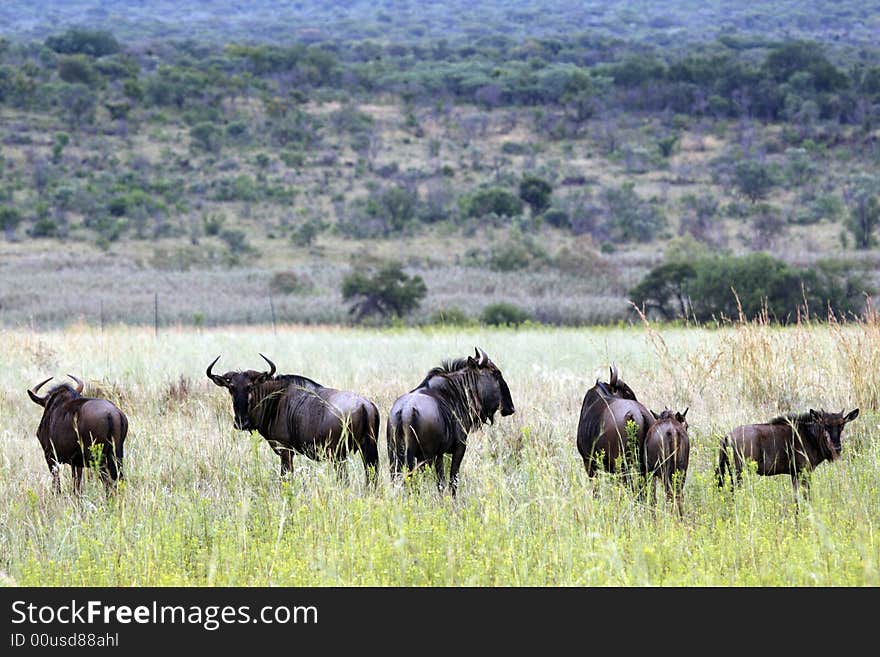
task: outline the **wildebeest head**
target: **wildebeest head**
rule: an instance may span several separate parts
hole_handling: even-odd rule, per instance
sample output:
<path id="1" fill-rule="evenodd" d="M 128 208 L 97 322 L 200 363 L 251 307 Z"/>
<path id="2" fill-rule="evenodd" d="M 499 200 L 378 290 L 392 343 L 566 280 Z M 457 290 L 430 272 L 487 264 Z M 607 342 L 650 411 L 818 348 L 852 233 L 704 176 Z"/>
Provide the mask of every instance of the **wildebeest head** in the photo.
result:
<path id="1" fill-rule="evenodd" d="M 824 446 L 830 456 L 831 460 L 835 460 L 839 458 L 842 447 L 841 442 L 841 437 L 844 426 L 858 417 L 859 413 L 859 409 L 857 408 L 844 416 L 844 408 L 838 413 L 830 413 L 821 409 L 817 411 L 810 409 L 809 413 L 812 420 L 821 427 L 825 443 Z"/>
<path id="2" fill-rule="evenodd" d="M 30 398 L 33 402 L 45 408 L 51 405 L 56 399 L 69 399 L 80 396 L 84 387 L 84 382 L 71 374 L 67 374 L 78 384 L 75 389 L 65 383 L 55 387 L 42 397 L 36 394 L 43 385 L 50 381 L 53 377 L 48 378 L 38 384 L 33 388 L 27 391 Z"/>
<path id="3" fill-rule="evenodd" d="M 477 384 L 478 392 L 481 402 L 481 421 L 493 423 L 495 411 L 500 410 L 502 416 L 507 416 L 514 413 L 515 409 L 509 388 L 500 370 L 491 360 L 485 352 L 478 347 L 475 347 L 475 357 L 468 357 L 468 365 L 477 370 L 478 374 Z"/>
<path id="4" fill-rule="evenodd" d="M 275 364 L 262 354 L 259 355 L 270 365 L 270 370 L 266 372 L 259 372 L 254 370 L 238 371 L 229 371 L 222 375 L 214 374 L 211 369 L 219 359 L 219 355 L 208 367 L 206 371 L 207 376 L 218 386 L 227 388 L 232 398 L 234 414 L 234 428 L 241 430 L 248 430 L 252 429 L 249 413 L 250 400 L 254 387 L 271 379 L 276 370 Z"/>
<path id="5" fill-rule="evenodd" d="M 657 421 L 662 420 L 671 419 L 682 425 L 683 429 L 687 431 L 688 425 L 686 418 L 689 408 L 688 406 L 683 413 L 672 410 L 667 408 L 659 414 L 652 410 L 651 413 Z"/>

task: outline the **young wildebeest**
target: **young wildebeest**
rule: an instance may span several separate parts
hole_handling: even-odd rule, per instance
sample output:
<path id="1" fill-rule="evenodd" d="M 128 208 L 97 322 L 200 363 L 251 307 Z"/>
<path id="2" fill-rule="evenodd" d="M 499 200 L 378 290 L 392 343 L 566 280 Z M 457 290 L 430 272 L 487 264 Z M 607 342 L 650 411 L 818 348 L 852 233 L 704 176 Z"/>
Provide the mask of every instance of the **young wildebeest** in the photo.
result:
<path id="1" fill-rule="evenodd" d="M 303 454 L 314 460 L 328 459 L 334 462 L 339 472 L 349 451 L 359 450 L 364 463 L 368 485 L 375 485 L 378 463 L 377 441 L 379 426 L 378 408 L 372 402 L 352 392 L 325 387 L 308 378 L 297 375 L 275 375 L 276 367 L 272 361 L 260 354 L 270 367 L 269 371 L 229 371 L 222 375 L 211 373 L 220 355 L 207 367 L 206 374 L 218 386 L 227 388 L 232 398 L 234 415 L 234 428 L 241 430 L 256 430 L 266 439 L 273 450 L 280 456 L 282 477 L 291 470 L 293 454 Z"/>
<path id="2" fill-rule="evenodd" d="M 82 489 L 83 467 L 98 465 L 107 495 L 115 491 L 117 479 L 122 479 L 123 444 L 128 432 L 128 422 L 124 413 L 108 400 L 81 396 L 84 383 L 74 375 L 68 375 L 77 383 L 76 389 L 65 383 L 52 389 L 43 398 L 35 393 L 52 378 L 47 379 L 27 391 L 31 400 L 44 408 L 37 435 L 53 479 L 53 490 L 60 493 L 60 465 L 69 463 L 72 467 L 73 489 L 78 496 Z"/>
<path id="3" fill-rule="evenodd" d="M 656 504 L 656 486 L 658 477 L 662 478 L 668 502 L 675 501 L 680 515 L 683 515 L 682 503 L 683 491 L 689 460 L 689 440 L 687 431 L 688 427 L 686 416 L 688 409 L 681 413 L 666 409 L 658 415 L 652 412 L 656 420 L 647 431 L 640 452 L 641 459 L 640 470 L 643 480 L 651 476 L 651 500 Z"/>
<path id="4" fill-rule="evenodd" d="M 743 469 L 747 460 L 756 462 L 758 475 L 790 474 L 796 504 L 799 496 L 799 485 L 803 483 L 805 494 L 809 495 L 809 474 L 821 463 L 826 460 L 834 461 L 839 458 L 841 450 L 841 435 L 845 425 L 858 417 L 860 409 L 856 408 L 848 414 L 810 410 L 805 414 L 777 417 L 767 423 L 738 426 L 721 440 L 718 465 L 715 472 L 719 486 L 723 486 L 726 472 L 730 471 L 732 484 L 741 483 Z M 733 454 L 733 469 L 731 465 L 731 449 Z"/>
<path id="5" fill-rule="evenodd" d="M 494 415 L 499 409 L 502 416 L 512 415 L 515 410 L 509 389 L 500 370 L 478 346 L 474 356 L 443 362 L 442 366 L 431 369 L 420 385 L 396 400 L 391 409 L 386 433 L 392 478 L 398 480 L 404 465 L 410 471 L 425 463 L 432 462 L 436 471 L 438 487 L 442 490 L 445 485 L 444 455 L 451 452 L 450 480 L 451 494 L 455 495 L 458 483 L 458 473 L 466 448 L 466 440 L 470 431 L 494 420 Z"/>
<path id="6" fill-rule="evenodd" d="M 601 453 L 601 461 L 606 471 L 614 473 L 626 458 L 626 446 L 627 438 L 626 427 L 628 420 L 635 423 L 636 431 L 634 448 L 643 441 L 648 428 L 654 421 L 654 417 L 647 407 L 637 401 L 636 396 L 630 387 L 619 378 L 616 366 L 611 365 L 609 382 L 596 381 L 595 385 L 587 391 L 583 401 L 577 431 L 577 446 L 583 460 L 587 473 L 591 477 L 595 475 L 597 462 Z"/>

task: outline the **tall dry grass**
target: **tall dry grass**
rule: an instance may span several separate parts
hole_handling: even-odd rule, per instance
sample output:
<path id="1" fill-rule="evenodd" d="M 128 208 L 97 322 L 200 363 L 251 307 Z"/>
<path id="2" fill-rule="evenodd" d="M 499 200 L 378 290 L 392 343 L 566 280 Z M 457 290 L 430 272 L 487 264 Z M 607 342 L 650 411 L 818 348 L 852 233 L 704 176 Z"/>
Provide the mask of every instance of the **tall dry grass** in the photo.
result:
<path id="1" fill-rule="evenodd" d="M 159 331 L 115 326 L 101 331 L 83 324 L 56 331 L 3 330 L 0 339 L 0 434 L 0 552 L 5 580 L 23 585 L 664 585 L 877 585 L 880 453 L 875 438 L 878 414 L 865 391 L 877 385 L 875 367 L 853 377 L 851 353 L 879 347 L 875 320 L 830 326 L 808 323 L 783 329 L 759 323 L 708 330 L 649 326 L 616 329 L 414 330 L 375 331 L 293 326 Z M 328 385 L 356 390 L 375 400 L 384 416 L 397 396 L 412 388 L 442 358 L 470 353 L 477 344 L 503 369 L 518 411 L 470 437 L 456 500 L 436 493 L 430 472 L 417 474 L 412 492 L 391 486 L 384 440 L 380 441 L 381 474 L 377 492 L 368 492 L 358 459 L 346 463 L 347 481 L 340 480 L 332 467 L 297 456 L 291 478 L 278 482 L 279 461 L 261 437 L 233 430 L 229 395 L 206 380 L 203 369 L 219 353 L 219 368 L 258 368 L 264 352 L 284 371 L 304 374 Z M 575 446 L 577 417 L 584 392 L 612 363 L 651 409 L 689 407 L 691 454 L 682 519 L 661 500 L 655 513 L 608 475 L 588 482 Z M 88 476 L 82 501 L 72 499 L 67 471 L 61 497 L 50 494 L 49 475 L 34 436 L 41 410 L 27 399 L 26 388 L 48 376 L 73 372 L 122 406 L 130 418 L 125 484 L 116 499 L 106 500 L 97 477 Z M 863 413 L 845 432 L 843 460 L 815 471 L 811 501 L 795 516 L 789 478 L 748 476 L 734 497 L 717 489 L 712 475 L 718 437 L 738 423 L 761 421 L 785 411 L 858 405 Z"/>

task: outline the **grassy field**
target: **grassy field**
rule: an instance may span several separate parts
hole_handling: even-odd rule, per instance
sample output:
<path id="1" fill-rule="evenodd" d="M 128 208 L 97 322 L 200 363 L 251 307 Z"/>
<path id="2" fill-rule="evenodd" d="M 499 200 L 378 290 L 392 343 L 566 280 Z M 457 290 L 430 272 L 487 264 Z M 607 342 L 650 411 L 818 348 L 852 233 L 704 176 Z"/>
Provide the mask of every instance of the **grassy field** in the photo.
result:
<path id="1" fill-rule="evenodd" d="M 870 320 L 845 326 L 802 325 L 781 329 L 752 323 L 716 329 L 670 328 L 467 330 L 411 329 L 377 331 L 293 326 L 163 330 L 76 325 L 57 331 L 0 330 L 0 441 L 0 575 L 5 583 L 25 586 L 264 585 L 399 585 L 798 586 L 880 586 L 880 489 L 880 448 L 875 438 L 880 413 L 880 325 Z M 230 396 L 207 380 L 203 369 L 219 353 L 218 370 L 261 368 L 260 351 L 276 361 L 280 371 L 304 374 L 325 384 L 359 391 L 375 401 L 383 415 L 380 484 L 376 492 L 366 490 L 361 464 L 350 458 L 345 483 L 329 465 L 297 457 L 290 480 L 278 483 L 279 461 L 261 437 L 233 430 Z M 384 417 L 396 397 L 414 387 L 443 358 L 472 353 L 475 344 L 485 349 L 506 375 L 517 411 L 470 437 L 457 499 L 436 494 L 431 473 L 417 476 L 413 492 L 391 486 L 384 440 Z M 654 409 L 689 407 L 691 458 L 682 519 L 662 501 L 654 512 L 608 475 L 589 483 L 573 440 L 582 396 L 613 360 L 642 400 Z M 69 372 L 87 380 L 86 392 L 107 395 L 128 413 L 131 428 L 126 446 L 126 482 L 115 499 L 105 500 L 99 480 L 90 472 L 81 504 L 71 497 L 69 468 L 65 467 L 62 496 L 51 495 L 49 476 L 35 437 L 41 410 L 27 399 L 26 389 L 48 376 Z M 718 436 L 738 424 L 765 420 L 782 412 L 861 407 L 861 416 L 845 430 L 843 459 L 815 471 L 812 499 L 795 515 L 789 478 L 748 475 L 734 500 L 716 489 L 712 473 Z"/>

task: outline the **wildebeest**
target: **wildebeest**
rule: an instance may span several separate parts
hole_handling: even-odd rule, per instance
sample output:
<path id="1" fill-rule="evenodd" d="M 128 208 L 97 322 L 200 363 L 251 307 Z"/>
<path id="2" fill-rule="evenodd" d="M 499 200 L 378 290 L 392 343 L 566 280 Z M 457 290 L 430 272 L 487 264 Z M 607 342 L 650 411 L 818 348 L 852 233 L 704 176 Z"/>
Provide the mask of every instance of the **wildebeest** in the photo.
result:
<path id="1" fill-rule="evenodd" d="M 76 495 L 82 492 L 83 467 L 98 466 L 107 495 L 115 491 L 117 479 L 122 479 L 122 464 L 125 440 L 128 430 L 128 421 L 126 416 L 115 404 L 105 399 L 82 396 L 84 385 L 83 381 L 69 374 L 76 383 L 75 389 L 68 384 L 60 384 L 41 397 L 35 393 L 53 377 L 48 378 L 27 391 L 31 400 L 44 408 L 37 435 L 53 480 L 53 490 L 60 493 L 60 465 L 69 463 L 72 468 L 73 490 Z"/>
<path id="2" fill-rule="evenodd" d="M 616 365 L 610 367 L 610 378 L 607 383 L 597 380 L 594 386 L 587 391 L 582 404 L 577 431 L 577 446 L 589 476 L 595 476 L 597 463 L 600 457 L 605 470 L 613 473 L 628 457 L 626 424 L 631 420 L 635 425 L 634 443 L 631 450 L 638 459 L 637 448 L 642 442 L 649 426 L 654 422 L 654 417 L 648 408 L 638 401 L 635 394 L 629 386 L 619 378 Z M 636 466 L 630 463 L 629 468 Z"/>
<path id="3" fill-rule="evenodd" d="M 809 474 L 825 460 L 833 461 L 838 459 L 842 450 L 841 437 L 844 426 L 858 417 L 860 409 L 856 408 L 845 416 L 842 408 L 841 413 L 832 413 L 810 409 L 808 413 L 787 415 L 774 418 L 767 423 L 738 426 L 721 439 L 716 474 L 718 485 L 723 487 L 725 475 L 729 472 L 734 486 L 741 481 L 746 461 L 755 461 L 758 475 L 790 474 L 796 503 L 799 495 L 799 485 L 803 484 L 805 493 L 809 494 Z"/>
<path id="4" fill-rule="evenodd" d="M 686 418 L 688 409 L 681 413 L 666 409 L 658 415 L 652 412 L 656 419 L 648 429 L 640 449 L 640 473 L 646 480 L 650 475 L 651 498 L 655 503 L 657 478 L 661 478 L 665 489 L 667 501 L 671 503 L 675 501 L 679 514 L 683 515 L 682 503 L 683 491 L 689 460 L 690 443 L 687 431 L 688 425 Z"/>
<path id="5" fill-rule="evenodd" d="M 392 406 L 386 432 L 392 478 L 398 479 L 404 466 L 410 471 L 425 463 L 434 463 L 439 488 L 445 487 L 444 454 L 451 454 L 450 479 L 451 493 L 455 495 L 458 483 L 458 472 L 466 450 L 468 433 L 486 423 L 494 423 L 494 413 L 500 410 L 502 416 L 512 415 L 515 410 L 509 389 L 500 370 L 478 346 L 474 355 L 443 362 L 441 366 L 431 369 L 417 387 L 397 399 Z"/>
<path id="6" fill-rule="evenodd" d="M 269 371 L 229 371 L 221 375 L 211 372 L 220 355 L 207 367 L 206 374 L 218 386 L 227 388 L 232 398 L 234 415 L 234 428 L 241 430 L 257 430 L 281 459 L 281 477 L 291 471 L 293 454 L 303 454 L 315 460 L 327 459 L 333 461 L 339 471 L 349 451 L 359 450 L 364 464 L 368 484 L 375 485 L 379 457 L 377 443 L 379 427 L 379 413 L 375 404 L 354 392 L 338 390 L 324 386 L 304 376 L 289 374 L 275 375 L 276 365 L 265 356 L 259 355 L 271 366 Z"/>

